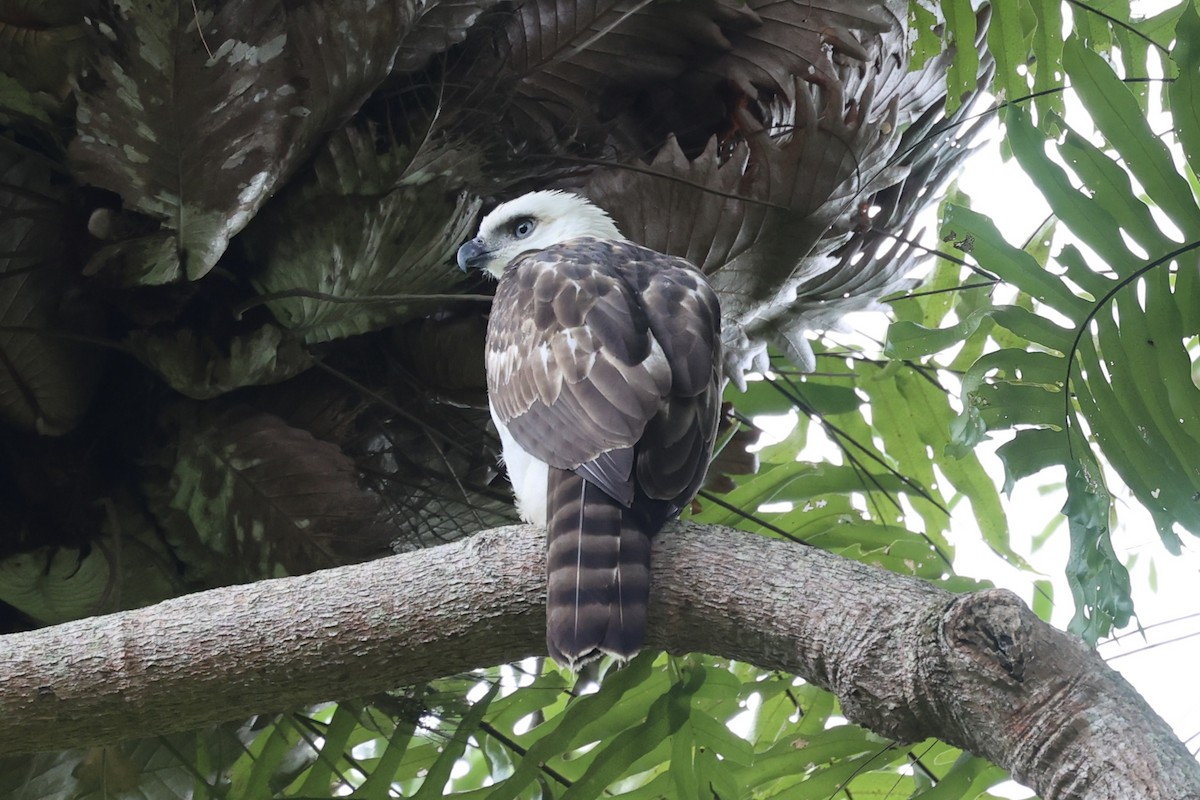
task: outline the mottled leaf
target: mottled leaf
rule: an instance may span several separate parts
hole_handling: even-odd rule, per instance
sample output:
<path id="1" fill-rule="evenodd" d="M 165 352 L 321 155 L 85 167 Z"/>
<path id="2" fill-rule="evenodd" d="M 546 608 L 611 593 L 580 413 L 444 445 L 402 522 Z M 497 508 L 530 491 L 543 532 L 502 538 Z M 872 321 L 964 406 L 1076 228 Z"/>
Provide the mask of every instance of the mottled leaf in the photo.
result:
<path id="1" fill-rule="evenodd" d="M 146 473 L 145 488 L 154 511 L 193 583 L 203 585 L 226 584 L 285 574 L 296 574 L 354 561 L 379 552 L 385 544 L 371 528 L 380 505 L 377 497 L 359 489 L 354 463 L 333 444 L 323 442 L 273 416 L 240 408 L 196 421 L 194 408 L 183 404 L 164 423 L 175 444 L 165 446 L 157 456 L 159 467 Z"/>
<path id="2" fill-rule="evenodd" d="M 241 1 L 228 3 L 108 0 L 89 19 L 94 56 L 78 80 L 78 133 L 69 150 L 73 167 L 81 179 L 120 194 L 126 207 L 160 220 L 169 243 L 119 264 L 125 282 L 137 284 L 199 279 L 213 267 L 231 240 L 328 130 L 345 119 L 389 72 L 400 36 L 413 19 L 412 4 L 384 1 L 350 16 L 329 11 L 316 0 L 298 3 Z"/>
<path id="3" fill-rule="evenodd" d="M 223 342 L 186 328 L 162 335 L 145 330 L 134 331 L 126 341 L 132 351 L 178 392 L 194 399 L 212 398 L 245 386 L 279 382 L 295 376 L 312 365 L 314 359 L 301 342 L 272 325 L 264 325 L 248 333 Z"/>
<path id="4" fill-rule="evenodd" d="M 479 407 L 486 406 L 486 381 L 484 361 L 484 341 L 487 319 L 480 314 L 458 317 L 430 317 L 413 321 L 397 327 L 391 332 L 390 341 L 406 366 L 420 383 L 438 394 L 451 400 Z"/>
<path id="5" fill-rule="evenodd" d="M 199 781 L 217 791 L 225 785 L 225 772 L 258 732 L 257 728 L 239 721 L 197 731 L 122 742 L 110 746 L 0 759 L 0 778 L 12 792 L 9 796 L 23 800 L 103 800 L 114 797 L 171 800 L 205 796 L 196 790 Z M 258 720 L 266 725 L 267 717 Z"/>
<path id="6" fill-rule="evenodd" d="M 470 193 L 446 190 L 472 173 L 469 152 L 429 130 L 429 137 L 410 147 L 390 141 L 380 153 L 371 133 L 350 128 L 331 138 L 304 181 L 267 207 L 246 235 L 246 253 L 253 262 L 264 265 L 254 281 L 279 323 L 314 343 L 371 331 L 438 307 L 421 299 L 421 295 L 451 293 L 461 281 L 461 274 L 452 265 L 453 253 L 470 232 L 479 204 Z"/>
<path id="7" fill-rule="evenodd" d="M 440 0 L 440 2 L 419 4 L 420 8 L 419 16 L 401 40 L 393 69 L 397 72 L 405 72 L 421 68 L 435 54 L 443 53 L 450 47 L 463 41 L 468 31 L 482 13 L 497 4 L 500 0 Z"/>
<path id="8" fill-rule="evenodd" d="M 30 91 L 13 78 L 0 73 L 0 122 L 14 127 L 27 126 L 31 123 L 47 128 L 52 127 L 51 114 L 56 110 L 54 101 L 48 102 L 45 95 Z"/>
<path id="9" fill-rule="evenodd" d="M 50 625 L 95 614 L 104 609 L 104 600 L 113 586 L 110 574 L 111 567 L 106 552 L 97 548 L 86 554 L 70 549 L 41 550 L 14 555 L 0 561 L 0 600 L 16 608 L 40 624 Z"/>
<path id="10" fill-rule="evenodd" d="M 0 600 L 15 608 L 37 624 L 50 625 L 99 614 L 148 605 L 177 595 L 181 589 L 175 570 L 175 563 L 159 537 L 159 532 L 150 527 L 136 510 L 114 498 L 107 498 L 103 504 L 106 511 L 105 538 L 99 538 L 85 550 L 69 547 L 45 547 L 0 559 Z M 60 491 L 59 500 L 76 499 Z"/>

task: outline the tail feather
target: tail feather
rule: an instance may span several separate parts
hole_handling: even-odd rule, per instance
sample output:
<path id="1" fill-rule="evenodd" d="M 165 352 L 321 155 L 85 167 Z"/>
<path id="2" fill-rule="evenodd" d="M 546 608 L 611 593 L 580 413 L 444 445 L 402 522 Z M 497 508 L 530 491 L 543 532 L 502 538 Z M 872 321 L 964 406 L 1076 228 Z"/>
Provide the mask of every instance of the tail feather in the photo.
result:
<path id="1" fill-rule="evenodd" d="M 552 657 L 573 669 L 605 653 L 628 659 L 642 647 L 649 590 L 650 538 L 631 513 L 602 490 L 571 471 L 550 468 L 548 498 L 548 554 L 547 644 Z"/>

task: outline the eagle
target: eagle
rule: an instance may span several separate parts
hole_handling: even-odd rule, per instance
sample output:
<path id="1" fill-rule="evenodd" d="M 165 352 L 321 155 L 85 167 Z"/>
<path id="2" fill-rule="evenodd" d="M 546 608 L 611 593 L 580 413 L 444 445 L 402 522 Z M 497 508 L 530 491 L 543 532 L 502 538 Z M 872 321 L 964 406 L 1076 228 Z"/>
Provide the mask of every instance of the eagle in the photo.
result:
<path id="1" fill-rule="evenodd" d="M 649 590 L 651 537 L 694 499 L 711 461 L 720 410 L 721 319 L 718 298 L 701 273 L 685 260 L 626 241 L 608 214 L 581 196 L 561 191 L 536 191 L 499 205 L 482 220 L 477 236 L 460 247 L 456 256 L 461 269 L 479 268 L 499 279 L 487 327 L 486 368 L 489 404 L 520 517 L 547 530 L 547 647 L 552 658 L 573 670 L 605 653 L 625 661 L 643 645 Z"/>

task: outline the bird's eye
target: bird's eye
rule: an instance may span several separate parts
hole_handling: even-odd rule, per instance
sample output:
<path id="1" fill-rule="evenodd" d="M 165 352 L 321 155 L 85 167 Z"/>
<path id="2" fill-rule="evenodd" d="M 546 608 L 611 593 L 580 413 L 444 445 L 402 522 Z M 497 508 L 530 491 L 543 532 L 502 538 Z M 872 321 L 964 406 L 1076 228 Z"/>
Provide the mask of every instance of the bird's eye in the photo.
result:
<path id="1" fill-rule="evenodd" d="M 516 222 L 513 227 L 513 234 L 515 238 L 520 239 L 528 237 L 533 231 L 535 224 L 532 219 L 526 218 Z"/>

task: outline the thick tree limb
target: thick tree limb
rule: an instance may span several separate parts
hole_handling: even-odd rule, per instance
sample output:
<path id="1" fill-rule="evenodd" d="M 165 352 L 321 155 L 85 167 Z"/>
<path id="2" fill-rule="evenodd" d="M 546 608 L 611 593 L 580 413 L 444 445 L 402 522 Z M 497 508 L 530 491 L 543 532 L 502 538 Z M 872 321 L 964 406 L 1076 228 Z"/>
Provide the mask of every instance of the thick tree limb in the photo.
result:
<path id="1" fill-rule="evenodd" d="M 1002 590 L 955 596 L 927 584 L 815 550 L 726 529 L 682 524 L 663 534 L 655 547 L 649 645 L 679 652 L 700 651 L 792 672 L 837 693 L 848 717 L 886 736 L 909 741 L 935 736 L 1001 764 L 1046 798 L 1200 798 L 1200 766 L 1133 689 L 1080 642 L 1043 624 L 1014 596 Z M 265 711 L 364 694 L 543 653 L 544 541 L 540 530 L 519 526 L 485 532 L 462 542 L 312 575 L 203 592 L 145 608 L 0 638 L 0 751 L 7 754 L 88 745 L 191 728 Z"/>

